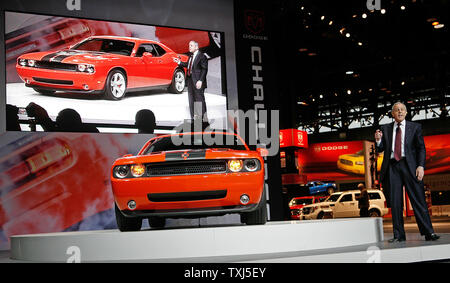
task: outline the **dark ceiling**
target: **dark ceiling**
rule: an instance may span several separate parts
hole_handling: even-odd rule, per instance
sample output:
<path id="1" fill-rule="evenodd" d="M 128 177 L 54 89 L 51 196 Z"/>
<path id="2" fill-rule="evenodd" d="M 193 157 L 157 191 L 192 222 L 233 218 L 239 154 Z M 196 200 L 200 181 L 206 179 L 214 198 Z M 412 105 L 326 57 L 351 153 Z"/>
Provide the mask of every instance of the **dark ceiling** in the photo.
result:
<path id="1" fill-rule="evenodd" d="M 396 1 L 380 0 L 382 10 L 369 11 L 364 0 L 326 1 L 318 0 L 281 1 L 281 10 L 279 22 L 283 30 L 279 36 L 290 43 L 286 47 L 286 53 L 289 57 L 285 65 L 290 77 L 286 91 L 290 92 L 291 123 L 317 133 L 323 126 L 340 131 L 347 131 L 351 122 L 358 121 L 363 126 L 376 126 L 383 117 L 389 114 L 392 104 L 397 101 L 405 102 L 409 109 L 409 120 L 418 114 L 420 110 L 433 111 L 436 118 L 448 118 L 450 73 L 449 64 L 450 38 L 449 29 L 450 1 L 434 1 L 420 0 Z"/>

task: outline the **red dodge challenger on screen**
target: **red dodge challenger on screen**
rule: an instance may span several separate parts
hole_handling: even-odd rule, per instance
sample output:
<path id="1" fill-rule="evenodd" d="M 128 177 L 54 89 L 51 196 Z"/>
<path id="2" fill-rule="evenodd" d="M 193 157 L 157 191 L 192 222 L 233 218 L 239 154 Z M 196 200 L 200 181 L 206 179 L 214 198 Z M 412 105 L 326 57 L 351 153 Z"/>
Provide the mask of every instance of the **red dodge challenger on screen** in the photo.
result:
<path id="1" fill-rule="evenodd" d="M 140 91 L 155 88 L 165 88 L 174 93 L 181 93 L 185 86 L 185 70 L 176 64 L 172 58 L 178 57 L 183 61 L 188 61 L 187 56 L 175 53 L 168 47 L 161 43 L 149 40 L 129 37 L 105 36 L 92 36 L 67 49 L 55 52 L 37 52 L 25 54 L 19 57 L 16 65 L 17 73 L 27 86 L 40 93 L 49 94 L 59 91 L 89 93 L 102 93 L 110 100 L 121 100 L 128 91 Z"/>
<path id="2" fill-rule="evenodd" d="M 242 223 L 249 224 L 265 224 L 267 217 L 264 184 L 264 162 L 261 156 L 267 154 L 263 148 L 253 152 L 238 135 L 224 132 L 197 132 L 160 136 L 149 140 L 143 147 L 136 156 L 127 155 L 116 160 L 112 166 L 111 175 L 112 188 L 115 201 L 115 213 L 119 231 L 135 231 L 140 230 L 143 218 L 147 218 L 151 227 L 160 228 L 165 226 L 166 218 L 196 218 L 206 216 L 217 216 L 232 213 L 240 214 Z"/>

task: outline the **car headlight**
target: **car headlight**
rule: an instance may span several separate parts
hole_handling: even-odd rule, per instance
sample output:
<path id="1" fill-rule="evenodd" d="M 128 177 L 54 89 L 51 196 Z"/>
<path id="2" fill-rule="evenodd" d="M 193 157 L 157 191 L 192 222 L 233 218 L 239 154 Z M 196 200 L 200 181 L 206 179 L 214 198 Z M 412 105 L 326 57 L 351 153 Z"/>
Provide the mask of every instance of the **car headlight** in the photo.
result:
<path id="1" fill-rule="evenodd" d="M 78 71 L 83 72 L 86 70 L 87 66 L 83 64 L 79 64 L 78 67 Z"/>
<path id="2" fill-rule="evenodd" d="M 35 60 L 28 60 L 28 66 L 30 67 L 34 67 L 35 65 Z"/>
<path id="3" fill-rule="evenodd" d="M 229 160 L 228 163 L 228 167 L 230 171 L 235 172 L 240 172 L 242 170 L 243 166 L 243 161 L 241 160 Z"/>
<path id="4" fill-rule="evenodd" d="M 90 65 L 88 65 L 86 69 L 87 72 L 90 73 L 94 73 L 95 71 L 95 70 L 94 66 Z"/>
<path id="5" fill-rule="evenodd" d="M 27 65 L 27 60 L 25 59 L 19 58 L 18 63 L 20 64 L 18 65 L 25 66 Z"/>
<path id="6" fill-rule="evenodd" d="M 114 167 L 113 173 L 114 177 L 122 179 L 128 176 L 129 170 L 129 166 L 127 165 L 122 165 Z"/>
<path id="7" fill-rule="evenodd" d="M 131 165 L 131 174 L 135 177 L 140 177 L 144 175 L 146 170 L 145 166 L 142 164 Z"/>
<path id="8" fill-rule="evenodd" d="M 247 171 L 252 172 L 258 170 L 259 166 L 259 160 L 255 159 L 246 159 L 244 162 L 244 167 Z"/>

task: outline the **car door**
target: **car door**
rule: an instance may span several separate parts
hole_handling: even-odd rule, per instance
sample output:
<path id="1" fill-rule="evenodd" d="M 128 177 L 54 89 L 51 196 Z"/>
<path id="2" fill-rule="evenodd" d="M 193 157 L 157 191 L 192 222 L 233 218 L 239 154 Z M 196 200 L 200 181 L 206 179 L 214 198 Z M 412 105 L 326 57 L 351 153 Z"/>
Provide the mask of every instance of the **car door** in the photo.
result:
<path id="1" fill-rule="evenodd" d="M 357 205 L 357 200 L 356 202 L 352 193 L 344 193 L 340 198 L 335 204 L 334 212 L 334 216 L 335 218 L 348 217 L 356 217 L 355 211 L 359 212 Z"/>
<path id="2" fill-rule="evenodd" d="M 167 52 L 164 48 L 159 45 L 155 43 L 154 46 L 156 53 L 155 57 L 156 57 L 157 62 L 158 73 L 157 71 L 159 82 L 161 85 L 166 84 L 171 84 L 174 72 L 174 71 L 177 65 L 173 60 L 176 54 L 172 52 Z"/>
<path id="3" fill-rule="evenodd" d="M 142 43 L 138 48 L 135 56 L 137 61 L 137 66 L 135 66 L 137 72 L 136 77 L 137 87 L 147 87 L 152 86 L 159 85 L 157 70 L 158 69 L 154 67 L 157 65 L 157 59 L 155 56 L 156 52 L 154 49 L 153 44 L 147 43 Z"/>

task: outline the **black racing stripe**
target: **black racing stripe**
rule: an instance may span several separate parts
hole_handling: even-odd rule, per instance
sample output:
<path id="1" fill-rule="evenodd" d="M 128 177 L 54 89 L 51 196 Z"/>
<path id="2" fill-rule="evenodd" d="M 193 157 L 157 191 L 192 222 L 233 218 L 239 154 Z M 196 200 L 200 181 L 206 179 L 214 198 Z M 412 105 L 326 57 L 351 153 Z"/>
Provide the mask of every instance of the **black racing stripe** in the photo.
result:
<path id="1" fill-rule="evenodd" d="M 41 61 L 50 61 L 50 59 L 58 55 L 58 52 L 56 52 L 48 54 L 41 58 Z"/>
<path id="2" fill-rule="evenodd" d="M 205 159 L 206 154 L 206 150 L 189 150 L 191 151 L 180 152 L 166 153 L 165 156 L 165 160 L 168 161 L 190 160 L 197 159 Z"/>
<path id="3" fill-rule="evenodd" d="M 57 56 L 52 58 L 50 61 L 53 62 L 61 62 L 66 58 L 72 56 L 73 54 L 69 55 L 57 55 Z"/>
<path id="4" fill-rule="evenodd" d="M 53 57 L 58 56 L 59 52 L 53 52 L 55 53 L 51 53 L 45 56 L 41 59 L 41 61 L 45 61 L 49 62 Z"/>

